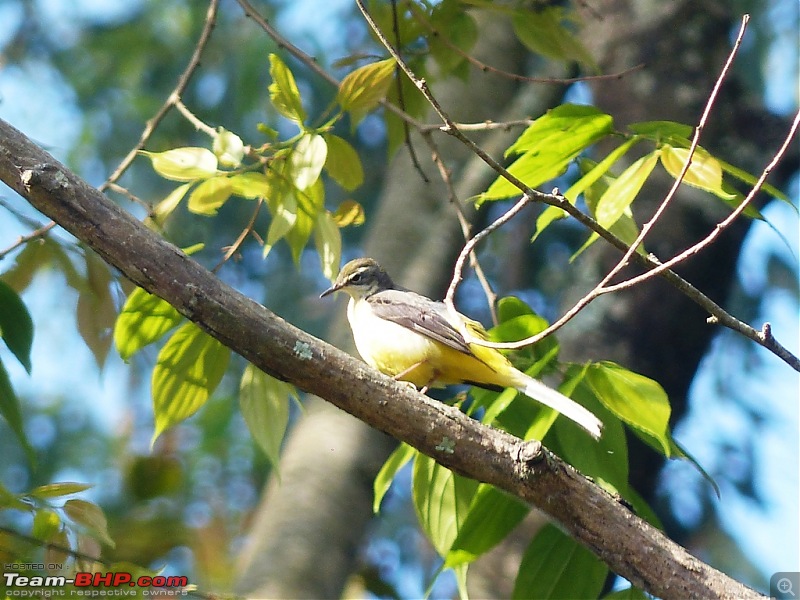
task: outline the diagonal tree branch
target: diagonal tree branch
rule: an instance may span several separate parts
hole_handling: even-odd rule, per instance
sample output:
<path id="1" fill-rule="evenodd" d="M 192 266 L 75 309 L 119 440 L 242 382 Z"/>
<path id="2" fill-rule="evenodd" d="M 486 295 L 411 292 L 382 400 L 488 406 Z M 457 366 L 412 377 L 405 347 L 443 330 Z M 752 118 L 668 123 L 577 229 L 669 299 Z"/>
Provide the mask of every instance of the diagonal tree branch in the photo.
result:
<path id="1" fill-rule="evenodd" d="M 374 427 L 412 445 L 455 472 L 494 485 L 540 508 L 623 577 L 661 598 L 760 598 L 759 594 L 699 560 L 631 512 L 607 492 L 596 486 L 537 442 L 527 442 L 473 420 L 455 408 L 439 403 L 376 371 L 356 359 L 298 329 L 217 279 L 214 275 L 129 215 L 5 122 L 0 120 L 0 179 L 61 226 L 86 243 L 133 282 L 168 301 L 183 314 L 262 370 L 323 398 Z M 454 448 L 443 451 L 443 439 L 455 440 Z"/>

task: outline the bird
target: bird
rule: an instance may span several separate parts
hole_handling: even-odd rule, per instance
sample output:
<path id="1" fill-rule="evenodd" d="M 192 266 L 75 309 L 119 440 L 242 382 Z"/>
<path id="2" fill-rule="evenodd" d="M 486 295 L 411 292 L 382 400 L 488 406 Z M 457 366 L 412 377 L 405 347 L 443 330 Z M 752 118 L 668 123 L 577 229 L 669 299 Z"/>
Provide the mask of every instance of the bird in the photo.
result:
<path id="1" fill-rule="evenodd" d="M 599 439 L 604 425 L 592 412 L 554 389 L 516 369 L 506 357 L 497 350 L 466 339 L 461 332 L 465 330 L 474 338 L 486 339 L 486 333 L 481 324 L 457 312 L 449 310 L 443 302 L 435 301 L 395 284 L 385 270 L 372 258 L 357 258 L 344 265 L 332 285 L 321 294 L 320 298 L 341 290 L 350 296 L 347 313 L 357 350 L 366 363 L 388 376 L 411 383 L 424 392 L 429 388 L 464 383 L 490 389 L 514 388 L 523 394 L 553 409 L 578 424 L 594 438 Z"/>

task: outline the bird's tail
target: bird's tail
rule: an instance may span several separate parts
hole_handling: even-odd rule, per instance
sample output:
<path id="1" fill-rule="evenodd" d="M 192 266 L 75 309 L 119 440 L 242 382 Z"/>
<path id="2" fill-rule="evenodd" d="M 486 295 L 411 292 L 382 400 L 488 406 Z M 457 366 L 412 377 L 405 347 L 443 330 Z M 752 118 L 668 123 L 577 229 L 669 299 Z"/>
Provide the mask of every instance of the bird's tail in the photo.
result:
<path id="1" fill-rule="evenodd" d="M 541 382 L 518 371 L 515 375 L 514 387 L 522 393 L 553 409 L 578 424 L 597 440 L 600 436 L 603 426 L 602 422 L 592 413 L 581 405 Z"/>

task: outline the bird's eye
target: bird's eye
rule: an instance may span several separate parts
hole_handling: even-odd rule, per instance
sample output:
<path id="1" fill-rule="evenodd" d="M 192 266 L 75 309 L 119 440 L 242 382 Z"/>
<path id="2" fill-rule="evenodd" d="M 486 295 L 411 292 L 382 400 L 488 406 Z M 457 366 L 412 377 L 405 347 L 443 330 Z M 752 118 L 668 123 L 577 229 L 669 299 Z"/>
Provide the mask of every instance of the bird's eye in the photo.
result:
<path id="1" fill-rule="evenodd" d="M 354 283 L 360 283 L 363 279 L 363 274 L 362 272 L 358 272 L 352 275 L 351 278 L 351 282 Z"/>

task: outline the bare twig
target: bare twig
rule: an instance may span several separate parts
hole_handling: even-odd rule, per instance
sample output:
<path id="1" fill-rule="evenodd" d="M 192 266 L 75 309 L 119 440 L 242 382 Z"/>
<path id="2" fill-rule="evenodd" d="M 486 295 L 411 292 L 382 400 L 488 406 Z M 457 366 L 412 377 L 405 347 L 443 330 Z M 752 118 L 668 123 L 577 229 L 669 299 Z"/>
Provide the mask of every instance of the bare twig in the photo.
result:
<path id="1" fill-rule="evenodd" d="M 502 166 L 460 131 L 431 93 L 424 79 L 418 78 L 382 33 L 364 5 L 363 0 L 354 0 L 367 23 L 381 42 L 428 101 L 444 124 L 440 129 L 463 143 L 491 168 L 523 193 L 523 199 L 539 201 L 560 208 L 615 247 L 626 253 L 631 251 L 629 256 L 650 269 L 660 266 L 661 262 L 653 256 L 644 256 L 635 252 L 636 245 L 628 245 L 589 216 L 581 212 L 560 194 L 547 194 L 532 189 Z M 782 346 L 770 347 L 765 344 L 765 337 L 748 325 L 735 318 L 707 296 L 671 270 L 663 270 L 660 274 L 671 284 L 709 313 L 714 320 L 738 332 L 773 352 L 793 368 L 800 371 L 800 360 Z M 470 342 L 494 348 L 518 348 L 519 344 L 528 345 L 550 333 L 553 329 L 549 329 L 523 342 L 495 343 L 470 337 Z M 462 278 L 461 273 L 468 252 L 465 247 L 460 256 L 448 294 L 451 300 L 455 289 Z M 590 297 L 584 305 L 592 301 Z M 742 22 L 747 23 L 746 15 Z M 559 322 L 569 320 L 561 318 Z"/>
<path id="2" fill-rule="evenodd" d="M 567 85 L 578 82 L 616 79 L 620 79 L 629 74 L 642 69 L 646 65 L 642 63 L 624 70 L 617 73 L 563 78 L 531 77 L 510 72 L 494 67 L 483 62 L 464 51 L 455 44 L 445 35 L 430 23 L 415 3 L 408 3 L 414 19 L 445 45 L 478 69 L 485 73 L 491 73 L 514 81 L 563 85 Z"/>
<path id="3" fill-rule="evenodd" d="M 200 58 L 209 40 L 216 21 L 219 0 L 210 0 L 203 29 L 188 64 L 179 78 L 175 87 L 169 95 L 167 99 L 152 118 L 148 120 L 138 142 L 131 150 L 105 182 L 99 189 L 103 191 L 109 188 L 110 184 L 117 182 L 143 148 L 156 128 L 173 106 L 179 101 L 187 86 L 192 76 L 200 64 Z"/>
<path id="4" fill-rule="evenodd" d="M 197 130 L 207 134 L 212 138 L 217 138 L 218 133 L 215 129 L 202 121 L 179 99 L 177 99 L 174 104 L 175 107 Z"/>
<path id="5" fill-rule="evenodd" d="M 465 241 L 469 241 L 471 233 L 471 226 L 461 206 L 452 181 L 451 172 L 444 163 L 438 148 L 430 133 L 426 132 L 421 135 L 430 148 L 433 162 L 437 167 L 447 190 L 449 202 L 454 209 L 462 231 Z M 479 262 L 476 252 L 472 251 L 469 254 L 471 265 L 485 293 L 492 320 L 495 326 L 498 322 L 496 307 L 497 294 L 493 290 Z"/>
<path id="6" fill-rule="evenodd" d="M 248 235 L 253 231 L 257 217 L 265 199 L 259 198 L 250 220 L 246 226 L 239 235 L 233 244 L 227 248 L 226 252 L 222 259 L 211 271 L 215 273 L 237 252 Z"/>
<path id="7" fill-rule="evenodd" d="M 0 251 L 0 261 L 9 254 L 21 246 L 31 241 L 45 237 L 56 224 L 54 220 L 37 228 L 29 234 L 20 235 L 15 242 L 5 249 Z"/>

